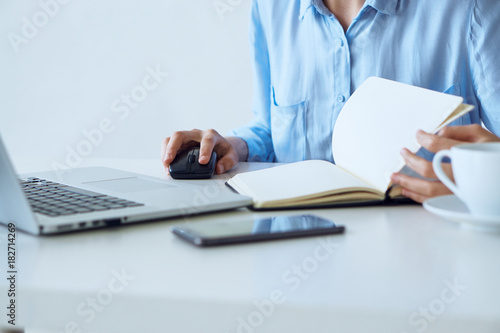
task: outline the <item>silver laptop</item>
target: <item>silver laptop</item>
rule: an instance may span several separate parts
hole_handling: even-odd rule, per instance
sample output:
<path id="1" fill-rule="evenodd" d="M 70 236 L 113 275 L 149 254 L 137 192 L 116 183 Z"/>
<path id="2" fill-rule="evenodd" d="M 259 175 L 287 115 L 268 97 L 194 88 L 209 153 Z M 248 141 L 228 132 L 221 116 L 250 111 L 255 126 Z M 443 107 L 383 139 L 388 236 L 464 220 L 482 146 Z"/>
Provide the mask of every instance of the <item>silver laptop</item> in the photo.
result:
<path id="1" fill-rule="evenodd" d="M 0 136 L 0 224 L 14 223 L 17 229 L 34 234 L 52 234 L 127 224 L 172 217 L 188 216 L 201 213 L 231 209 L 251 205 L 251 199 L 235 193 L 219 181 L 213 180 L 165 180 L 113 169 L 100 167 L 73 169 L 61 171 L 44 172 L 17 176 Z"/>

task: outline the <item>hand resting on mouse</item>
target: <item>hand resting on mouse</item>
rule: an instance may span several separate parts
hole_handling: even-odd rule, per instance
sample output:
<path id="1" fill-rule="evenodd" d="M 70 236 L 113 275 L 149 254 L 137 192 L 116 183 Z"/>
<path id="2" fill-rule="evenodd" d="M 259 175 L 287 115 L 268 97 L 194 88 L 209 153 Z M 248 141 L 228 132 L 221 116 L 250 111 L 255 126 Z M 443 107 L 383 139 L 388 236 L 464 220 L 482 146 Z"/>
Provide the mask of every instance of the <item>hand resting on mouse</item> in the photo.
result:
<path id="1" fill-rule="evenodd" d="M 216 131 L 212 129 L 203 131 L 198 129 L 194 129 L 190 131 L 180 131 L 174 132 L 171 136 L 164 139 L 162 145 L 161 154 L 162 162 L 167 173 L 169 173 L 169 167 L 179 152 L 196 146 L 200 146 L 199 164 L 205 165 L 209 162 L 212 151 L 217 152 L 217 164 L 215 170 L 216 174 L 221 174 L 229 170 L 233 167 L 240 161 L 247 161 L 248 149 L 246 142 L 242 139 L 237 137 L 223 137 Z"/>

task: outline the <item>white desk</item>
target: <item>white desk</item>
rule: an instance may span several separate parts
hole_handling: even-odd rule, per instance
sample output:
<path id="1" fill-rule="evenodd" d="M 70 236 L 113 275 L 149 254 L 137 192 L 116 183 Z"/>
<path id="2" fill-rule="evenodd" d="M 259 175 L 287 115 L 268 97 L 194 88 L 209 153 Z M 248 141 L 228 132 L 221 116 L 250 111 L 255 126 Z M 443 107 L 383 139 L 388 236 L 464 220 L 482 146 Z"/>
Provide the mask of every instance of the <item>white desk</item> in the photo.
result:
<path id="1" fill-rule="evenodd" d="M 174 220 L 48 237 L 34 237 L 18 232 L 18 327 L 37 328 L 37 332 L 289 332 L 382 332 L 386 333 L 417 332 L 500 332 L 500 235 L 471 231 L 432 215 L 419 206 L 369 207 L 314 210 L 317 214 L 331 219 L 347 227 L 346 235 L 270 242 L 206 249 L 196 248 L 175 237 L 169 230 L 171 225 L 183 220 Z M 87 164 L 101 164 L 164 178 L 162 167 L 157 160 L 146 161 L 94 160 Z M 242 210 L 196 217 L 190 221 L 245 217 L 253 213 Z M 4 277 L 0 280 L 1 308 L 5 310 L 6 281 Z M 1 252 L 5 253 L 6 228 L 0 228 Z M 134 279 L 121 281 L 114 276 L 123 271 Z M 2 313 L 0 328 L 6 329 L 6 315 Z M 264 166 L 241 164 L 239 170 Z M 467 289 L 449 288 L 456 281 Z M 85 304 L 94 298 L 96 310 Z M 292 273 L 298 266 L 301 272 Z M 273 213 L 258 213 L 263 216 Z"/>

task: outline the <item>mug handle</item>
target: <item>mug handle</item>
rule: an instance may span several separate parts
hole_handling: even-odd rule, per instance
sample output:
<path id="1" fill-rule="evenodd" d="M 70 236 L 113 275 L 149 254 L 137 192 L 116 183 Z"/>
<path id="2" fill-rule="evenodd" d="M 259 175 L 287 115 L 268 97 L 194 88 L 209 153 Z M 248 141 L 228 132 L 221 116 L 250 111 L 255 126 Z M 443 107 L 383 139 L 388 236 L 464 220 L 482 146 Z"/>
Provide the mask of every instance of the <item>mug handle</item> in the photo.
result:
<path id="1" fill-rule="evenodd" d="M 458 189 L 454 182 L 449 178 L 443 170 L 442 167 L 442 160 L 446 157 L 451 158 L 451 150 L 443 150 L 436 153 L 436 154 L 433 159 L 432 166 L 433 164 L 433 169 L 435 173 L 441 182 L 443 182 L 445 186 L 446 186 L 455 194 L 459 197 L 461 197 Z"/>

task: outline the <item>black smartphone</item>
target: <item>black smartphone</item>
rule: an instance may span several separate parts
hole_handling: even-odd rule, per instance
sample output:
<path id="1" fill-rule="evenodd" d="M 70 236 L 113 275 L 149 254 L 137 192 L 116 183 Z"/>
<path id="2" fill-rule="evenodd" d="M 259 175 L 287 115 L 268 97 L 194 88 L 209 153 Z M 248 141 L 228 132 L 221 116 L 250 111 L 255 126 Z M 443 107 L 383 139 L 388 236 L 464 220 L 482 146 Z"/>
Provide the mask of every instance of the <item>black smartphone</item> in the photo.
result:
<path id="1" fill-rule="evenodd" d="M 310 236 L 330 234 L 339 234 L 345 232 L 345 227 L 336 225 L 334 222 L 315 215 L 293 215 L 291 216 L 276 216 L 268 218 L 257 218 L 249 220 L 235 221 L 194 222 L 173 226 L 171 229 L 174 234 L 191 243 L 198 246 L 210 246 L 232 244 L 260 241 Z"/>

